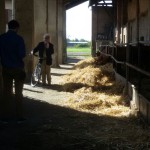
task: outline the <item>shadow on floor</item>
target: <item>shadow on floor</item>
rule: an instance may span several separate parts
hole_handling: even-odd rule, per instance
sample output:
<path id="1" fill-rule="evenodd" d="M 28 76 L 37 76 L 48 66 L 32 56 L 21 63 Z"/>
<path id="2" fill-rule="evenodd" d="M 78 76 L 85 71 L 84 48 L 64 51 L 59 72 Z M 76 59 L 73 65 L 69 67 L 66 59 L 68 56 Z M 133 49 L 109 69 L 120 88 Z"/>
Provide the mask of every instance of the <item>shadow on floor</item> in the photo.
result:
<path id="1" fill-rule="evenodd" d="M 24 108 L 25 116 L 27 119 L 24 123 L 20 124 L 13 122 L 6 125 L 0 124 L 0 130 L 1 134 L 0 139 L 0 149 L 3 150 L 111 150 L 119 145 L 122 149 L 126 148 L 126 144 L 132 144 L 127 142 L 123 139 L 128 139 L 128 135 L 124 134 L 126 132 L 131 128 L 127 126 L 129 119 L 127 118 L 119 118 L 101 115 L 96 115 L 88 113 L 81 112 L 68 108 L 50 104 L 45 102 L 43 102 L 33 99 L 28 98 L 24 98 Z M 123 133 L 121 129 L 120 131 L 120 127 L 124 129 Z M 133 124 L 137 124 L 136 120 Z M 117 144 L 122 142 L 122 145 Z"/>
<path id="2" fill-rule="evenodd" d="M 67 57 L 67 62 L 68 64 L 75 63 L 79 62 L 80 61 L 84 59 L 78 58 L 80 56 L 75 56 L 77 57 Z"/>

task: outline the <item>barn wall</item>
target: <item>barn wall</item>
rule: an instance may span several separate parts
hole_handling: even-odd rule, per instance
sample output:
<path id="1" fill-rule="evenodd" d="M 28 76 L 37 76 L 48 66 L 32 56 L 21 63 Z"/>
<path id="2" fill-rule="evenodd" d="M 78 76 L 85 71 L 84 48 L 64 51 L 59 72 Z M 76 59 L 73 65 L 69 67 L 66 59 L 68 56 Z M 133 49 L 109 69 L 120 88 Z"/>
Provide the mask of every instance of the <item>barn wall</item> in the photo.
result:
<path id="1" fill-rule="evenodd" d="M 96 50 L 96 42 L 97 34 L 99 33 L 103 33 L 107 30 L 108 26 L 113 25 L 113 8 L 111 8 L 111 7 L 104 9 L 106 8 L 100 7 L 92 7 L 92 55 L 95 56 Z M 107 9 L 107 11 L 105 10 Z"/>
<path id="2" fill-rule="evenodd" d="M 58 40 L 58 59 L 57 57 L 58 62 L 56 63 L 61 64 L 65 61 L 65 53 L 66 55 L 65 51 L 66 45 L 65 46 L 66 40 L 66 13 L 65 8 L 63 4 L 63 1 L 62 0 L 58 0 L 58 19 L 57 24 L 58 22 L 58 28 L 57 26 L 58 30 L 58 34 L 57 32 Z"/>
<path id="3" fill-rule="evenodd" d="M 139 22 L 139 37 L 141 40 L 141 37 L 144 37 L 144 41 L 148 41 L 150 36 L 149 33 L 149 29 L 150 27 L 148 26 L 149 22 L 148 18 L 148 14 L 144 16 L 142 16 L 140 17 Z"/>
<path id="4" fill-rule="evenodd" d="M 149 30 L 150 28 L 148 24 L 149 24 L 148 14 L 144 15 L 146 16 L 141 16 L 139 19 L 139 39 L 140 41 L 141 37 L 144 37 L 145 42 L 146 41 L 150 39 Z M 136 42 L 137 40 L 137 21 L 135 20 L 131 21 L 130 21 L 129 25 L 130 24 L 129 32 L 130 30 L 130 41 L 128 42 Z"/>
<path id="5" fill-rule="evenodd" d="M 146 42 L 150 40 L 150 1 L 148 0 L 142 0 L 144 1 L 138 0 L 128 0 L 128 8 L 127 6 L 128 14 L 128 24 L 127 28 L 129 35 L 129 43 L 141 41 L 141 40 Z M 129 67 L 126 71 L 126 72 L 128 76 L 126 76 L 128 80 L 127 82 L 128 84 L 128 93 L 131 100 L 131 108 L 135 108 L 140 111 L 140 112 L 145 120 L 149 123 L 150 123 L 150 97 L 149 93 L 150 91 L 149 84 L 150 78 L 147 76 Z M 149 48 L 148 46 L 144 46 L 140 44 L 139 43 L 137 47 L 133 46 L 128 48 L 129 52 L 125 54 L 130 57 L 129 62 L 129 63 L 142 69 L 149 72 L 149 65 L 148 65 L 150 61 Z M 137 2 L 139 2 L 139 6 L 138 4 Z M 115 77 L 118 78 L 118 76 Z M 120 38 L 121 40 L 121 35 Z"/>
<path id="6" fill-rule="evenodd" d="M 48 32 L 50 33 L 51 37 L 51 42 L 54 44 L 55 48 L 55 54 L 53 56 L 53 65 L 58 66 L 58 0 L 52 1 L 54 0 L 49 0 L 48 3 Z"/>
<path id="7" fill-rule="evenodd" d="M 97 21 L 98 23 L 98 16 L 97 18 L 98 14 L 97 16 L 98 7 L 96 7 L 94 8 L 93 6 L 92 11 L 92 56 L 95 56 L 96 54 L 96 44 L 95 46 L 97 31 L 98 25 Z"/>
<path id="8" fill-rule="evenodd" d="M 12 2 L 9 0 L 5 0 L 5 9 L 12 9 Z"/>
<path id="9" fill-rule="evenodd" d="M 46 12 L 47 10 L 47 5 L 46 0 L 34 0 L 34 4 L 33 8 L 34 12 L 34 25 L 33 23 L 34 29 L 33 27 L 34 31 L 33 29 L 34 32 L 33 37 L 33 45 L 31 49 L 32 50 L 39 42 L 43 40 L 43 34 L 47 32 L 47 21 L 48 21 Z M 34 66 L 35 66 L 38 60 L 36 57 L 31 58 L 34 60 L 32 68 Z"/>
<path id="10" fill-rule="evenodd" d="M 118 28 L 121 28 L 117 30 L 121 30 L 117 33 L 119 34 L 120 32 L 120 36 L 118 42 L 122 44 L 125 43 L 127 43 L 127 1 L 125 0 L 118 0 L 118 3 L 120 3 L 118 6 L 117 11 L 118 9 L 117 13 L 119 14 L 117 14 L 119 18 L 118 17 L 119 25 L 118 23 Z"/>
<path id="11" fill-rule="evenodd" d="M 129 23 L 129 30 L 128 28 L 129 32 L 129 42 L 136 42 L 137 40 L 137 22 L 135 21 L 133 21 Z"/>
<path id="12" fill-rule="evenodd" d="M 144 0 L 140 1 L 142 0 L 139 1 L 140 9 L 140 15 L 143 15 L 147 13 L 149 8 L 149 0 Z"/>
<path id="13" fill-rule="evenodd" d="M 144 41 L 146 41 L 150 40 L 150 33 L 149 35 L 150 31 L 150 1 L 148 0 L 142 0 L 144 1 L 139 1 L 140 10 L 139 15 L 139 38 L 144 37 Z"/>
<path id="14" fill-rule="evenodd" d="M 131 0 L 133 1 L 128 0 L 128 20 L 130 21 L 135 20 L 137 15 L 136 16 L 137 12 L 137 0 Z"/>
<path id="15" fill-rule="evenodd" d="M 46 23 L 47 19 L 46 21 L 47 18 L 46 13 L 46 0 L 34 0 L 34 41 L 33 46 L 35 46 L 39 43 L 38 42 L 43 40 L 43 34 L 46 33 L 47 21 Z"/>
<path id="16" fill-rule="evenodd" d="M 5 18 L 6 20 L 5 16 L 6 18 L 5 13 L 5 0 L 0 0 L 0 34 L 5 32 L 6 28 L 6 21 Z"/>
<path id="17" fill-rule="evenodd" d="M 139 0 L 139 15 L 138 13 L 139 19 L 138 21 L 137 19 L 138 3 L 137 3 L 138 1 L 136 0 L 129 1 L 131 0 L 129 0 L 128 3 L 128 19 L 130 26 L 129 30 L 130 34 L 130 41 L 128 42 L 133 42 L 137 41 L 138 38 L 139 40 L 144 37 L 144 39 L 145 41 L 150 40 L 150 34 L 149 36 L 150 30 L 150 1 L 148 0 L 143 0 L 141 1 Z M 137 32 L 139 32 L 139 37 L 137 37 Z M 139 25 L 139 30 L 138 27 L 138 23 Z"/>
<path id="18" fill-rule="evenodd" d="M 30 80 L 30 78 L 32 71 L 32 58 L 27 55 L 30 53 L 30 52 L 32 48 L 33 40 L 33 36 L 34 32 L 33 31 L 34 18 L 33 5 L 34 7 L 33 3 L 34 4 L 33 0 L 28 1 L 24 0 L 15 0 L 15 19 L 19 21 L 20 25 L 19 34 L 22 35 L 25 41 L 26 49 L 25 67 L 25 69 L 27 73 L 27 80 Z"/>
<path id="19" fill-rule="evenodd" d="M 118 60 L 123 56 L 125 56 L 125 59 L 121 59 L 121 61 L 125 61 L 132 65 L 136 68 L 136 67 L 140 68 L 145 71 L 149 72 L 150 54 L 150 47 L 146 45 L 141 44 L 141 40 L 149 43 L 150 39 L 150 1 L 148 0 L 128 0 L 127 7 L 127 20 L 121 15 L 125 15 L 124 11 L 120 11 L 122 10 L 121 4 L 124 0 L 116 0 L 116 21 L 116 42 L 119 46 L 123 43 L 124 39 L 123 40 L 124 35 L 126 36 L 127 40 L 127 42 L 131 44 L 129 47 L 122 46 L 121 49 L 117 48 L 117 50 L 115 54 L 114 52 L 114 57 Z M 144 119 L 150 124 L 150 77 L 132 68 L 127 65 L 126 64 L 125 70 L 123 67 L 116 63 L 114 63 L 114 68 L 116 72 L 116 79 L 119 80 L 125 81 L 125 84 L 127 89 L 128 97 L 129 95 L 131 104 L 131 108 L 136 109 L 140 112 Z M 120 50 L 124 48 L 123 47 L 127 49 L 124 52 Z"/>
<path id="20" fill-rule="evenodd" d="M 100 8 L 100 10 L 99 8 L 97 14 L 98 12 L 97 16 L 98 14 L 97 18 L 98 16 L 97 25 L 98 23 L 97 29 L 97 33 L 101 33 L 106 32 L 104 31 L 108 29 L 106 29 L 107 27 L 108 26 L 114 24 L 112 23 L 113 21 L 112 9 L 109 9 L 109 12 L 107 13 L 104 8 Z"/>

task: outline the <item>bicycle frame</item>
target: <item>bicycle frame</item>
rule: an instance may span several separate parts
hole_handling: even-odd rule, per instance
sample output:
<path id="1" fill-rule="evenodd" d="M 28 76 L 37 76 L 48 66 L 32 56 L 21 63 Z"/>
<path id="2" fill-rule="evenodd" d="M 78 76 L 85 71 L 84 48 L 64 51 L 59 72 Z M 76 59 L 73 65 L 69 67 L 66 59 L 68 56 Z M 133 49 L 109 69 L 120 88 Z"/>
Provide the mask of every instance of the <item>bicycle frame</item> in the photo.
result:
<path id="1" fill-rule="evenodd" d="M 33 87 L 37 85 L 40 81 L 41 77 L 41 64 L 38 60 L 38 63 L 36 65 L 31 77 L 31 86 L 33 86 Z M 45 58 L 39 58 L 39 60 L 42 59 L 47 59 Z M 33 55 L 37 57 L 39 55 Z"/>

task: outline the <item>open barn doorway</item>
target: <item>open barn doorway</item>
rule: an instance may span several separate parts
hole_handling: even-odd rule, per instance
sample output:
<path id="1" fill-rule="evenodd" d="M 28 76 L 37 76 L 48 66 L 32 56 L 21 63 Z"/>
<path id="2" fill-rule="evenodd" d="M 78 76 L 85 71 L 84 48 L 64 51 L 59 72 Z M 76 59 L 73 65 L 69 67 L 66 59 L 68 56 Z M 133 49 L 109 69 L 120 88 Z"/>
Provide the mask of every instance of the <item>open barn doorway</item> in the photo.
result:
<path id="1" fill-rule="evenodd" d="M 88 1 L 81 4 L 67 10 L 66 13 L 66 31 L 67 49 L 67 61 L 68 63 L 71 61 L 75 63 L 81 60 L 91 56 L 91 18 L 91 9 L 87 6 L 89 5 Z"/>

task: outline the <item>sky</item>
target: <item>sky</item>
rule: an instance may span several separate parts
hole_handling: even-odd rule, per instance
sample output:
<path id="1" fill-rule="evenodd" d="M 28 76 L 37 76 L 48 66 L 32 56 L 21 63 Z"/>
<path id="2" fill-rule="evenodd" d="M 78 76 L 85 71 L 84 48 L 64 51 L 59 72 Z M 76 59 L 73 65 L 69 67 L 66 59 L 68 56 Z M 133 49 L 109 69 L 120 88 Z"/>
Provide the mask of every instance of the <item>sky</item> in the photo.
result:
<path id="1" fill-rule="evenodd" d="M 77 38 L 78 39 L 84 39 L 90 41 L 91 41 L 91 12 L 92 12 L 88 6 L 88 2 L 89 1 L 85 2 L 66 11 L 66 38 L 73 39 Z"/>

